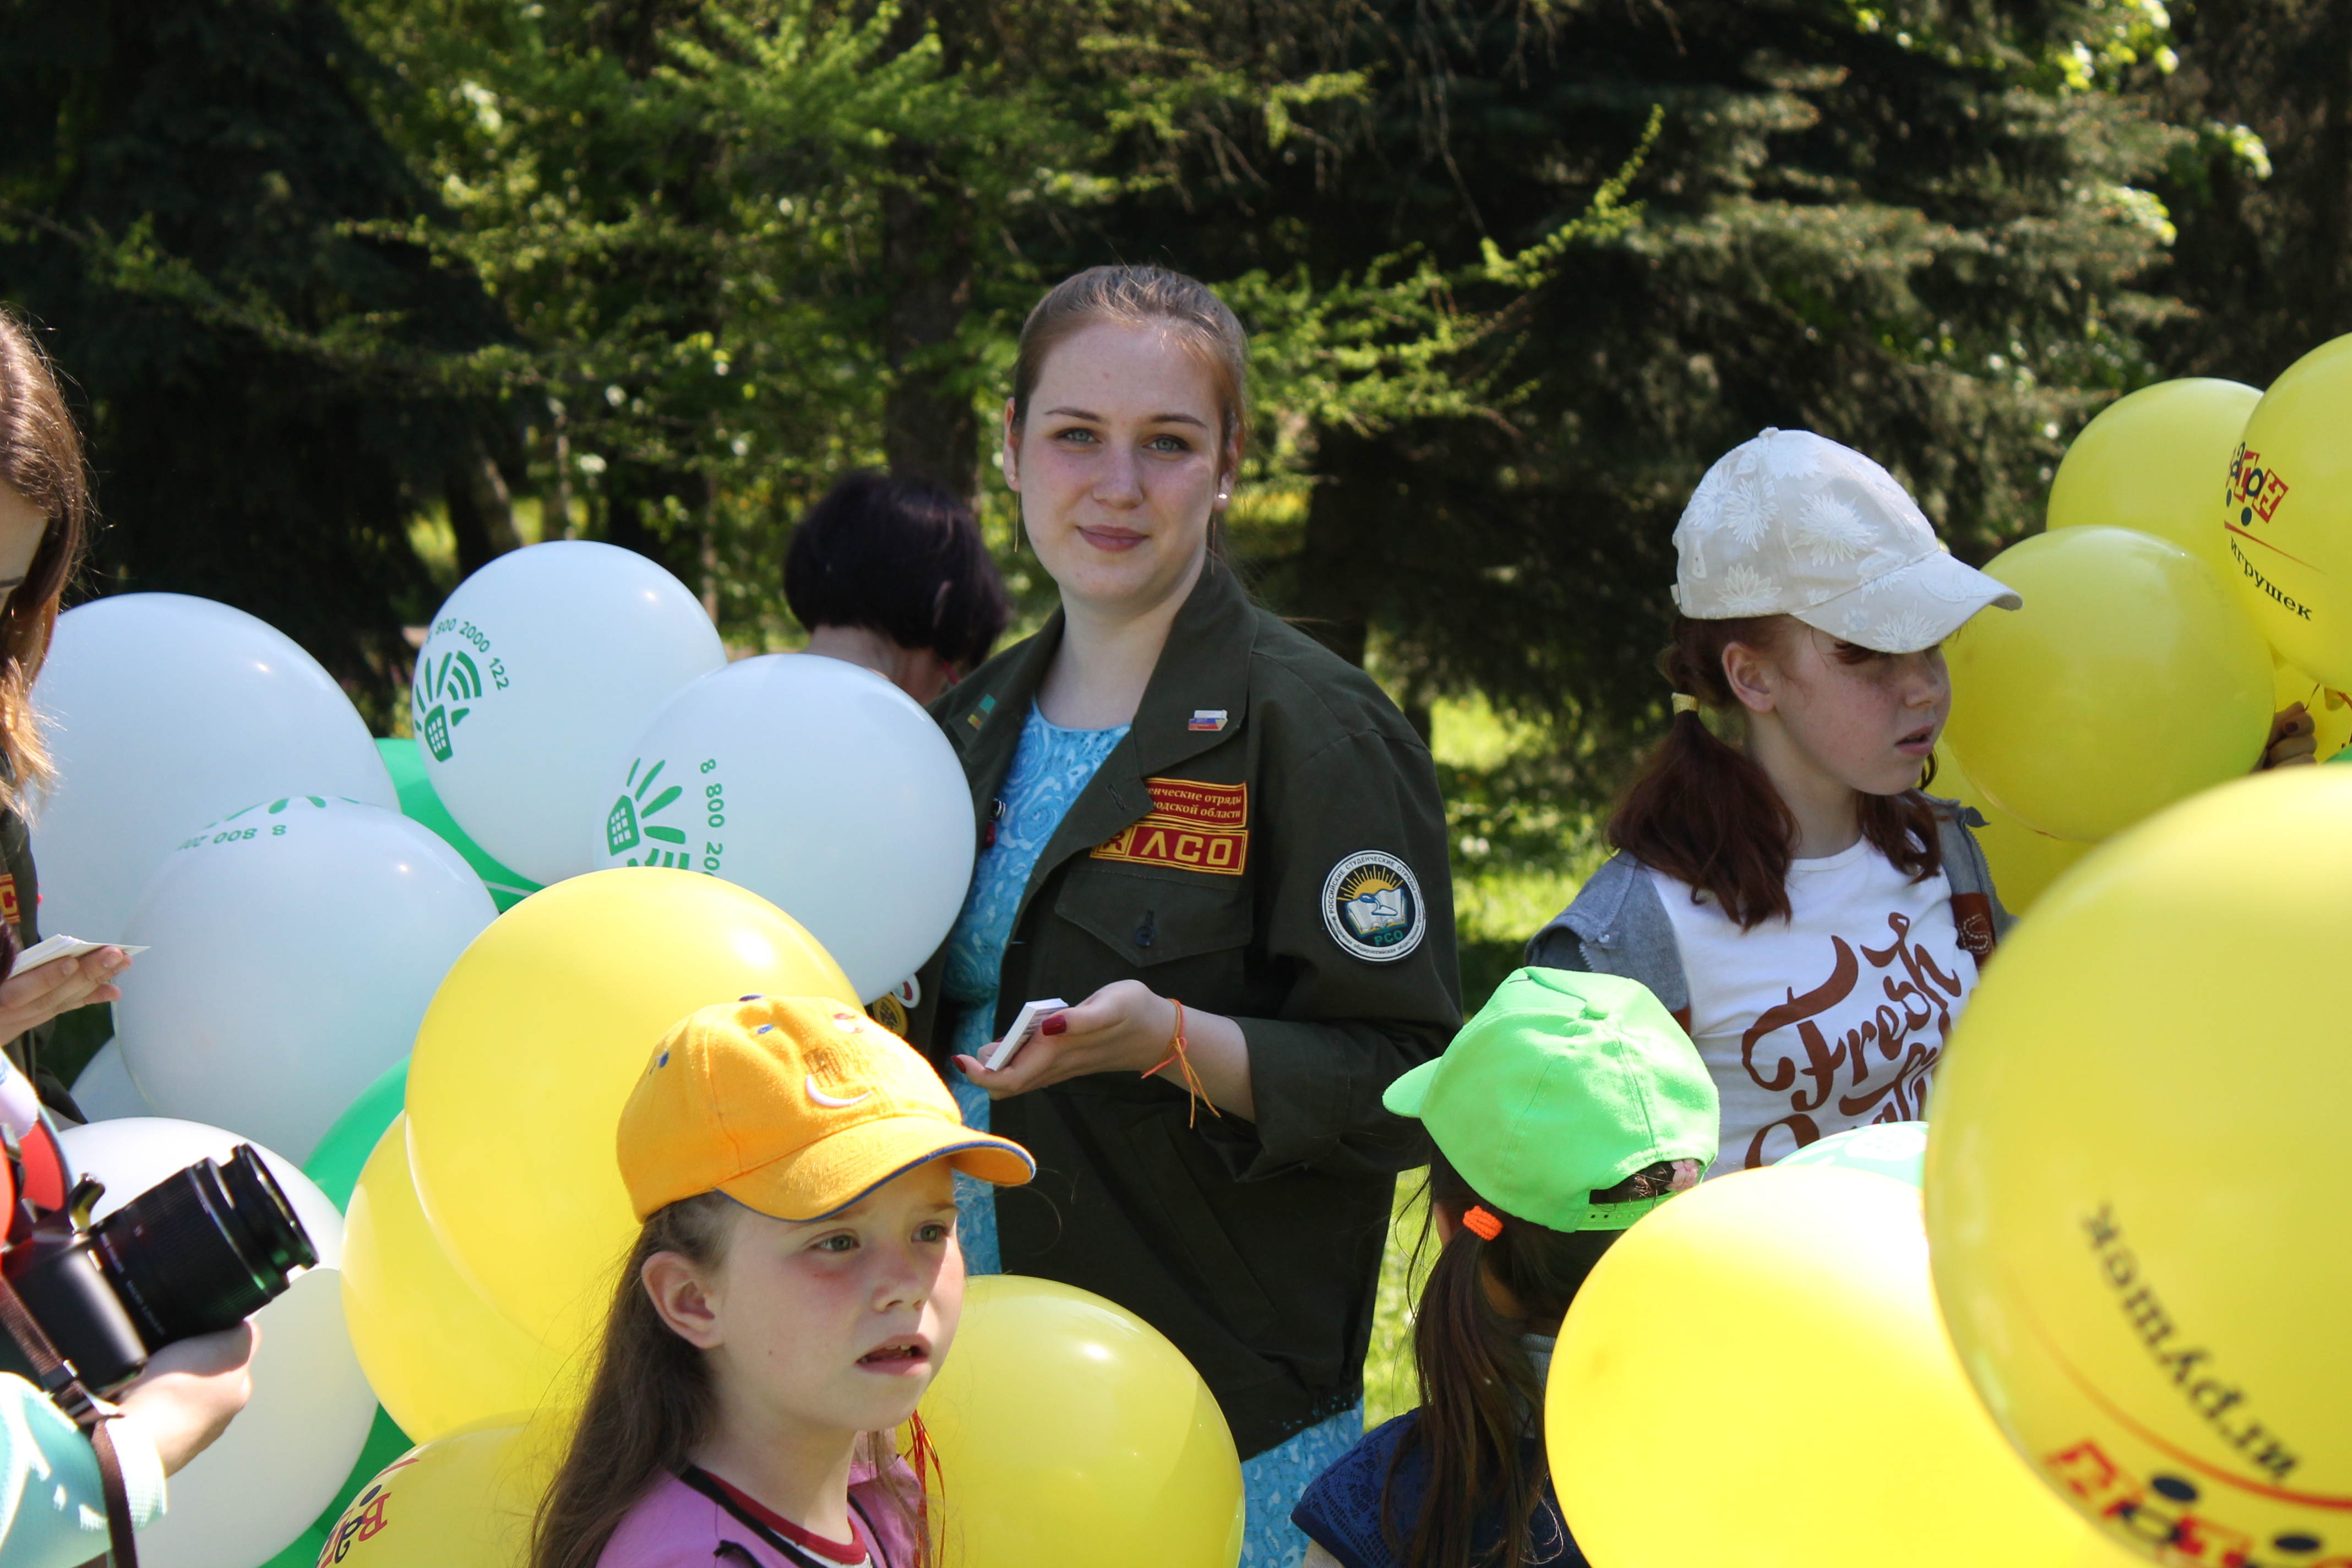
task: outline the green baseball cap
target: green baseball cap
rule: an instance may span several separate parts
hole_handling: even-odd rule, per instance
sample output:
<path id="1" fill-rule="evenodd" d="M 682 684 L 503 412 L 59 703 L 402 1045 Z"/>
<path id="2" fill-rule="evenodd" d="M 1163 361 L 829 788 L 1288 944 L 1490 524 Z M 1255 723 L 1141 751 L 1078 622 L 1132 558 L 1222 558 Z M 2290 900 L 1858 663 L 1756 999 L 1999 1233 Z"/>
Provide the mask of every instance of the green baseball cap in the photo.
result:
<path id="1" fill-rule="evenodd" d="M 1388 1110 L 1423 1121 L 1439 1149 L 1478 1194 L 1511 1215 L 1560 1231 L 1624 1228 L 1665 1199 L 1594 1205 L 1591 1196 L 1655 1163 L 1691 1159 L 1706 1167 L 1717 1155 L 1719 1112 L 1717 1090 L 1690 1038 L 1645 985 L 1618 976 L 1529 967 L 1514 972 L 1439 1058 L 1402 1074 L 1383 1094 Z"/>

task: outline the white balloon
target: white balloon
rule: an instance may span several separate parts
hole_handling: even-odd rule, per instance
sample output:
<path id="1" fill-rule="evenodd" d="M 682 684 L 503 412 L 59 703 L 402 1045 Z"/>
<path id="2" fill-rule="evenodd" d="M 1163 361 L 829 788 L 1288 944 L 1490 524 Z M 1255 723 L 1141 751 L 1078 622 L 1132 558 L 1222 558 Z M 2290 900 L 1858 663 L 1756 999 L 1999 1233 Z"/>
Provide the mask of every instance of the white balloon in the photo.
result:
<path id="1" fill-rule="evenodd" d="M 125 1064 L 142 1098 L 158 1111 L 220 1126 L 302 1159 L 353 1099 L 409 1049 L 428 1003 L 450 964 L 497 913 L 487 889 L 457 852 L 423 825 L 377 806 L 319 796 L 294 796 L 248 807 L 185 837 L 159 869 L 125 927 L 125 941 L 151 945 L 124 974 L 114 1016 Z"/>
<path id="2" fill-rule="evenodd" d="M 259 619 L 212 600 L 171 594 L 136 594 L 98 599 L 62 615 L 33 695 L 60 776 L 36 814 L 32 839 L 43 900 L 39 922 L 44 931 L 116 942 L 142 888 L 173 845 L 191 826 L 252 802 L 301 791 L 350 797 L 396 810 L 394 788 L 364 723 L 333 679 L 295 643 Z"/>
<path id="3" fill-rule="evenodd" d="M 141 1094 L 122 1061 L 119 1038 L 110 1038 L 99 1048 L 71 1085 L 70 1095 L 87 1120 L 93 1121 L 154 1115 L 154 1111 Z"/>
<path id="4" fill-rule="evenodd" d="M 594 868 L 578 827 L 605 803 L 595 797 L 616 755 L 679 687 L 726 664 L 725 649 L 703 606 L 675 577 L 636 552 L 592 542 L 557 541 L 505 553 L 465 581 L 439 610 L 418 657 L 412 690 L 413 728 L 427 775 L 452 816 L 486 852 L 539 883 L 549 883 Z"/>
<path id="5" fill-rule="evenodd" d="M 744 659 L 696 680 L 664 706 L 613 774 L 616 786 L 604 794 L 594 840 L 601 867 L 648 864 L 702 870 L 746 887 L 788 911 L 827 948 L 864 999 L 877 997 L 920 966 L 946 936 L 964 900 L 975 856 L 975 826 L 968 784 L 952 749 L 927 713 L 884 677 L 840 660 L 803 655 L 773 655 Z"/>
<path id="6" fill-rule="evenodd" d="M 140 1560 L 152 1568 L 255 1568 L 295 1541 L 333 1498 L 356 1462 L 373 1423 L 376 1403 L 349 1339 L 341 1304 L 341 1218 L 330 1200 L 289 1161 L 264 1147 L 258 1152 L 310 1237 L 321 1261 L 254 1317 L 262 1337 L 252 1365 L 253 1397 L 221 1438 L 169 1481 L 167 1512 L 139 1536 Z M 101 1219 L 138 1194 L 201 1158 L 226 1162 L 242 1138 L 218 1128 L 150 1116 L 65 1129 L 59 1140 L 70 1165 L 107 1184 L 95 1215 Z"/>
<path id="7" fill-rule="evenodd" d="M 262 1337 L 252 1364 L 253 1394 L 247 1405 L 219 1439 L 168 1481 L 168 1510 L 137 1537 L 143 1568 L 257 1568 L 296 1541 L 334 1498 L 358 1459 L 373 1421 L 376 1403 L 351 1342 L 342 1312 L 339 1271 L 321 1267 L 295 1280 L 287 1293 L 255 1315 Z"/>

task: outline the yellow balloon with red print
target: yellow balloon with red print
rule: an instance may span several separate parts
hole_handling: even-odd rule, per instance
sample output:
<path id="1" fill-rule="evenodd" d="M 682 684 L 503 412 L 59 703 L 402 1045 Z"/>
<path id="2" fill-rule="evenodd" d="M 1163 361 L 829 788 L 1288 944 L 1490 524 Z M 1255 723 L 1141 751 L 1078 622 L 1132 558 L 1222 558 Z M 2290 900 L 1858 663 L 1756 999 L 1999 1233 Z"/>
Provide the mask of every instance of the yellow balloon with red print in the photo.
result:
<path id="1" fill-rule="evenodd" d="M 1604 1254 L 1574 1300 L 1556 1344 L 1543 1413 L 1550 1469 L 1569 1528 L 1595 1568 L 2118 1568 L 2130 1559 L 2099 1540 L 2020 1464 L 1970 1390 L 1937 1320 L 1916 1188 L 1864 1170 L 1781 1164 L 1711 1180 L 1640 1220 Z"/>
<path id="2" fill-rule="evenodd" d="M 409 1450 L 360 1489 L 331 1528 L 318 1568 L 517 1568 L 527 1561 L 533 1517 L 562 1458 L 567 1430 L 560 1422 L 527 1422 L 519 1414 L 484 1422 Z"/>
<path id="3" fill-rule="evenodd" d="M 2352 690 L 2352 334 L 2325 343 L 2286 368 L 2255 406 L 2228 468 L 2215 521 L 2231 563 L 2226 574 L 2275 652 L 2335 690 Z"/>
<path id="4" fill-rule="evenodd" d="M 2342 972 L 2352 926 L 2352 768 L 2282 769 L 2228 784 L 2178 805 L 2103 847 L 2051 892 L 1990 964 L 1939 1066 L 1924 1183 L 1936 1287 L 1961 1362 L 2016 1449 L 2055 1491 L 2110 1537 L 2160 1563 L 2284 1568 L 2352 1564 L 2352 1343 L 2344 1331 L 2344 1302 L 2352 1300 L 2352 1249 L 2342 1243 L 2352 1150 L 2340 1124 L 2352 1088 L 2341 991 L 2310 979 Z"/>

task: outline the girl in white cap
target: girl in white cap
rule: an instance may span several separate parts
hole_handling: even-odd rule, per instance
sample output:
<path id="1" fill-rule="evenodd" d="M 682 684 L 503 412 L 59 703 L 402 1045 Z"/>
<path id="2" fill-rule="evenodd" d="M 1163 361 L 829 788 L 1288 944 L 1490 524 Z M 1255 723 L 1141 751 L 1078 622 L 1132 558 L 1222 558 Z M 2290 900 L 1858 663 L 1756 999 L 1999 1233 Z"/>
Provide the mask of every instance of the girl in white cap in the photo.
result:
<path id="1" fill-rule="evenodd" d="M 1824 1136 L 1859 1124 L 1921 1119 L 1943 1045 L 2009 919 L 1958 805 L 1923 793 L 1951 698 L 1939 645 L 1983 608 L 2018 609 L 2019 595 L 1949 555 L 1902 486 L 1864 455 L 1810 432 L 1768 430 L 1718 459 L 1695 491 L 1674 534 L 1678 558 L 1674 637 L 1661 662 L 1675 689 L 1672 727 L 1608 825 L 1617 854 L 1527 946 L 1529 964 L 1619 974 L 1642 981 L 1673 1010 L 1699 1047 L 1722 1096 L 1722 1143 L 1714 1172 L 1767 1164 Z M 2298 706 L 2278 715 L 2263 767 L 2312 760 L 2311 722 Z"/>
<path id="2" fill-rule="evenodd" d="M 1947 553 L 1914 501 L 1879 464 L 1811 432 L 1769 430 L 1720 458 L 1699 485 L 1676 528 L 1678 617 L 1663 665 L 1675 688 L 1673 725 L 1608 826 L 1617 854 L 1528 946 L 1530 964 L 1622 974 L 1646 984 L 1693 1035 L 1722 1097 L 1719 1171 L 1766 1164 L 1823 1136 L 1862 1123 L 1919 1119 L 1946 1040 L 2008 918 L 1958 806 L 1921 791 L 1951 697 L 1939 645 L 1982 608 L 2019 608 L 2019 595 Z"/>

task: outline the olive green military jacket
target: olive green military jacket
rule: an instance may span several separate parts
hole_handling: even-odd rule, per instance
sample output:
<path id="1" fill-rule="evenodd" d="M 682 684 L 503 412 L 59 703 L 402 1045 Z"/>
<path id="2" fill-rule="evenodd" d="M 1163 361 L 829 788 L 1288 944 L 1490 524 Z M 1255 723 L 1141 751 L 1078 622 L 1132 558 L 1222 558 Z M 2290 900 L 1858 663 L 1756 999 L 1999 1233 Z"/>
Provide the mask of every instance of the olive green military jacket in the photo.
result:
<path id="1" fill-rule="evenodd" d="M 1004 1268 L 1076 1284 L 1120 1302 L 1166 1333 L 1208 1380 L 1247 1457 L 1357 1401 L 1396 1173 L 1427 1158 L 1418 1124 L 1388 1114 L 1380 1096 L 1395 1077 L 1442 1050 L 1462 1021 L 1443 806 L 1429 751 L 1371 679 L 1246 598 L 1227 568 L 1212 563 L 1180 611 L 1131 727 L 1069 810 L 1032 873 L 1006 946 L 993 1034 L 1031 997 L 1079 1001 L 1119 978 L 1237 1021 L 1248 1041 L 1256 1122 L 1191 1110 L 1181 1088 L 1126 1072 L 1089 1076 L 994 1102 L 992 1128 L 1029 1147 L 1041 1166 L 1034 1184 L 997 1196 Z M 1063 627 L 1059 613 L 1038 634 L 989 661 L 932 709 L 964 763 L 982 836 Z M 925 966 L 907 1030 L 944 1071 L 953 1021 L 940 1017 L 943 952 Z"/>

